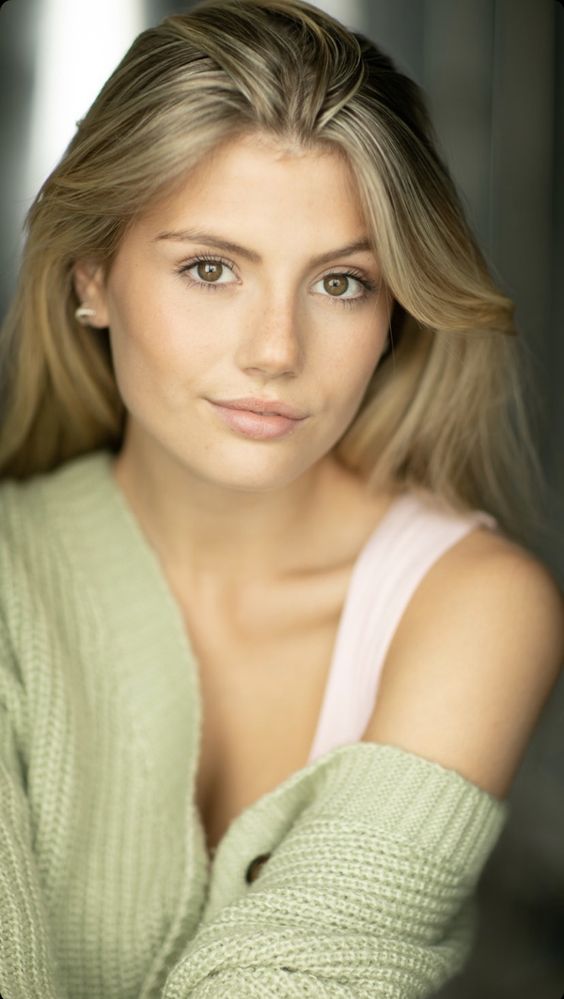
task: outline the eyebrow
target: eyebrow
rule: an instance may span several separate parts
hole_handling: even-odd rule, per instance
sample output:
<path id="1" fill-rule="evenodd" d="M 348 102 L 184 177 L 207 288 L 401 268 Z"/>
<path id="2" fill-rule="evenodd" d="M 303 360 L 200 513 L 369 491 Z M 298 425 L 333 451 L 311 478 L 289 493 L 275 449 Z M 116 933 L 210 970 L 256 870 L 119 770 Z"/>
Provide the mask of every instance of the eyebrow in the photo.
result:
<path id="1" fill-rule="evenodd" d="M 152 243 L 163 240 L 178 241 L 186 241 L 205 244 L 239 255 L 254 263 L 261 263 L 262 259 L 258 253 L 231 241 L 226 240 L 216 235 L 196 229 L 187 229 L 178 231 L 169 231 L 161 233 L 152 239 Z M 365 251 L 373 251 L 373 244 L 366 238 L 362 238 L 355 242 L 333 249 L 311 259 L 311 263 L 315 265 L 328 262 L 337 257 Z"/>

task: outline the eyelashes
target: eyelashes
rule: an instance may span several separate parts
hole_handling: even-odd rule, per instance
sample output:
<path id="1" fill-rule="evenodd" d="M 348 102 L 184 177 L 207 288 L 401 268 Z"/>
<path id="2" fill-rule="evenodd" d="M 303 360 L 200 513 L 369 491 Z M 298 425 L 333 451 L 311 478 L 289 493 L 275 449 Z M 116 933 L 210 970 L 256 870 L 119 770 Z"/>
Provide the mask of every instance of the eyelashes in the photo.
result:
<path id="1" fill-rule="evenodd" d="M 231 284 L 236 282 L 207 282 L 200 280 L 196 280 L 189 275 L 189 271 L 200 263 L 209 262 L 233 270 L 235 265 L 221 258 L 208 255 L 198 255 L 178 268 L 178 273 L 182 275 L 186 275 L 187 283 L 192 286 L 196 286 L 211 290 L 217 290 L 218 287 L 222 287 L 226 284 Z"/>
<path id="2" fill-rule="evenodd" d="M 334 304 L 339 304 L 346 307 L 351 307 L 365 302 L 378 288 L 378 284 L 369 279 L 361 272 L 356 271 L 353 267 L 349 269 L 330 271 L 319 279 L 316 283 L 335 277 L 353 279 L 363 287 L 363 294 L 349 298 L 327 294 L 322 296 L 327 298 Z M 221 266 L 233 272 L 235 266 L 233 263 L 220 257 L 203 254 L 195 256 L 177 268 L 177 273 L 181 275 L 190 287 L 196 287 L 212 291 L 216 291 L 221 288 L 236 283 L 232 281 L 222 282 L 209 282 L 195 279 L 188 273 L 200 263 L 210 263 Z"/>

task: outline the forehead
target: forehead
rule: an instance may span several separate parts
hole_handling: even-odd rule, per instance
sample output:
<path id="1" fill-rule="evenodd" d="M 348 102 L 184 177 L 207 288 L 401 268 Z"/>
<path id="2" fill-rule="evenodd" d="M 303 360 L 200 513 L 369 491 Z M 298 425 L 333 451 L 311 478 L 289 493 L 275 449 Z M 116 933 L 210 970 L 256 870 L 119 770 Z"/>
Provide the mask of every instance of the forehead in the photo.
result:
<path id="1" fill-rule="evenodd" d="M 230 220 L 238 226 L 266 225 L 269 219 L 273 224 L 286 226 L 291 223 L 298 227 L 311 223 L 318 227 L 334 225 L 357 229 L 362 226 L 362 213 L 354 174 L 344 154 L 335 147 L 317 147 L 305 150 L 289 143 L 261 136 L 252 135 L 230 140 L 205 155 L 195 167 L 178 179 L 173 188 L 150 207 L 139 221 L 145 226 L 161 226 L 184 219 L 188 221 L 195 213 L 201 222 L 211 216 Z"/>

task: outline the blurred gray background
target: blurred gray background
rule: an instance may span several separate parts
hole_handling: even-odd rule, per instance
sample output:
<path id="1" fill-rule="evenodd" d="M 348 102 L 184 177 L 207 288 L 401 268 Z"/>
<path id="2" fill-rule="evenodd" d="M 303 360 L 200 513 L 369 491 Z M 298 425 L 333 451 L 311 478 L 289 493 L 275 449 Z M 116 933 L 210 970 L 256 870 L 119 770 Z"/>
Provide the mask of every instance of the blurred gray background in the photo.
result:
<path id="1" fill-rule="evenodd" d="M 445 159 L 458 185 L 471 223 L 500 286 L 515 301 L 517 322 L 536 385 L 538 444 L 550 489 L 547 531 L 536 539 L 535 550 L 564 587 L 564 194 L 560 180 L 564 174 L 564 6 L 555 0 L 332 0 L 317 3 L 348 26 L 367 33 L 426 93 Z M 0 320 L 11 296 L 21 250 L 23 218 L 40 185 L 59 158 L 96 93 L 140 30 L 192 5 L 184 0 L 100 0 L 94 5 L 75 0 L 9 0 L 0 6 L 0 174 L 2 197 L 0 220 Z M 442 999 L 561 999 L 564 987 L 564 678 L 547 704 L 510 794 L 511 818 L 481 878 L 478 893 L 480 921 L 477 942 L 464 970 L 440 995 Z"/>

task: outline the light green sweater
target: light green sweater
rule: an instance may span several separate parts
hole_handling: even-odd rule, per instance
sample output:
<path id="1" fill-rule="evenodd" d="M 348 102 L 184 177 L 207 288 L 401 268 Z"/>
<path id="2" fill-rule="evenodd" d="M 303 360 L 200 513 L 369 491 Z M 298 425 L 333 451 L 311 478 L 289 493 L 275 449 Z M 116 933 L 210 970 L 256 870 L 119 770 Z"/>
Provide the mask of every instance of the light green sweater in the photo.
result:
<path id="1" fill-rule="evenodd" d="M 474 887 L 508 817 L 508 807 L 455 772 L 393 746 L 364 742 L 342 746 L 322 756 L 247 808 L 232 822 L 210 863 L 194 795 L 201 726 L 201 702 L 198 669 L 181 614 L 155 557 L 110 471 L 111 452 L 100 450 L 24 482 L 4 481 L 0 488 L 0 988 L 3 999 L 283 999 L 287 997 L 325 999 L 411 999 L 428 996 L 458 971 L 467 957 L 475 925 Z M 254 880 L 245 877 L 252 860 L 270 853 Z"/>

